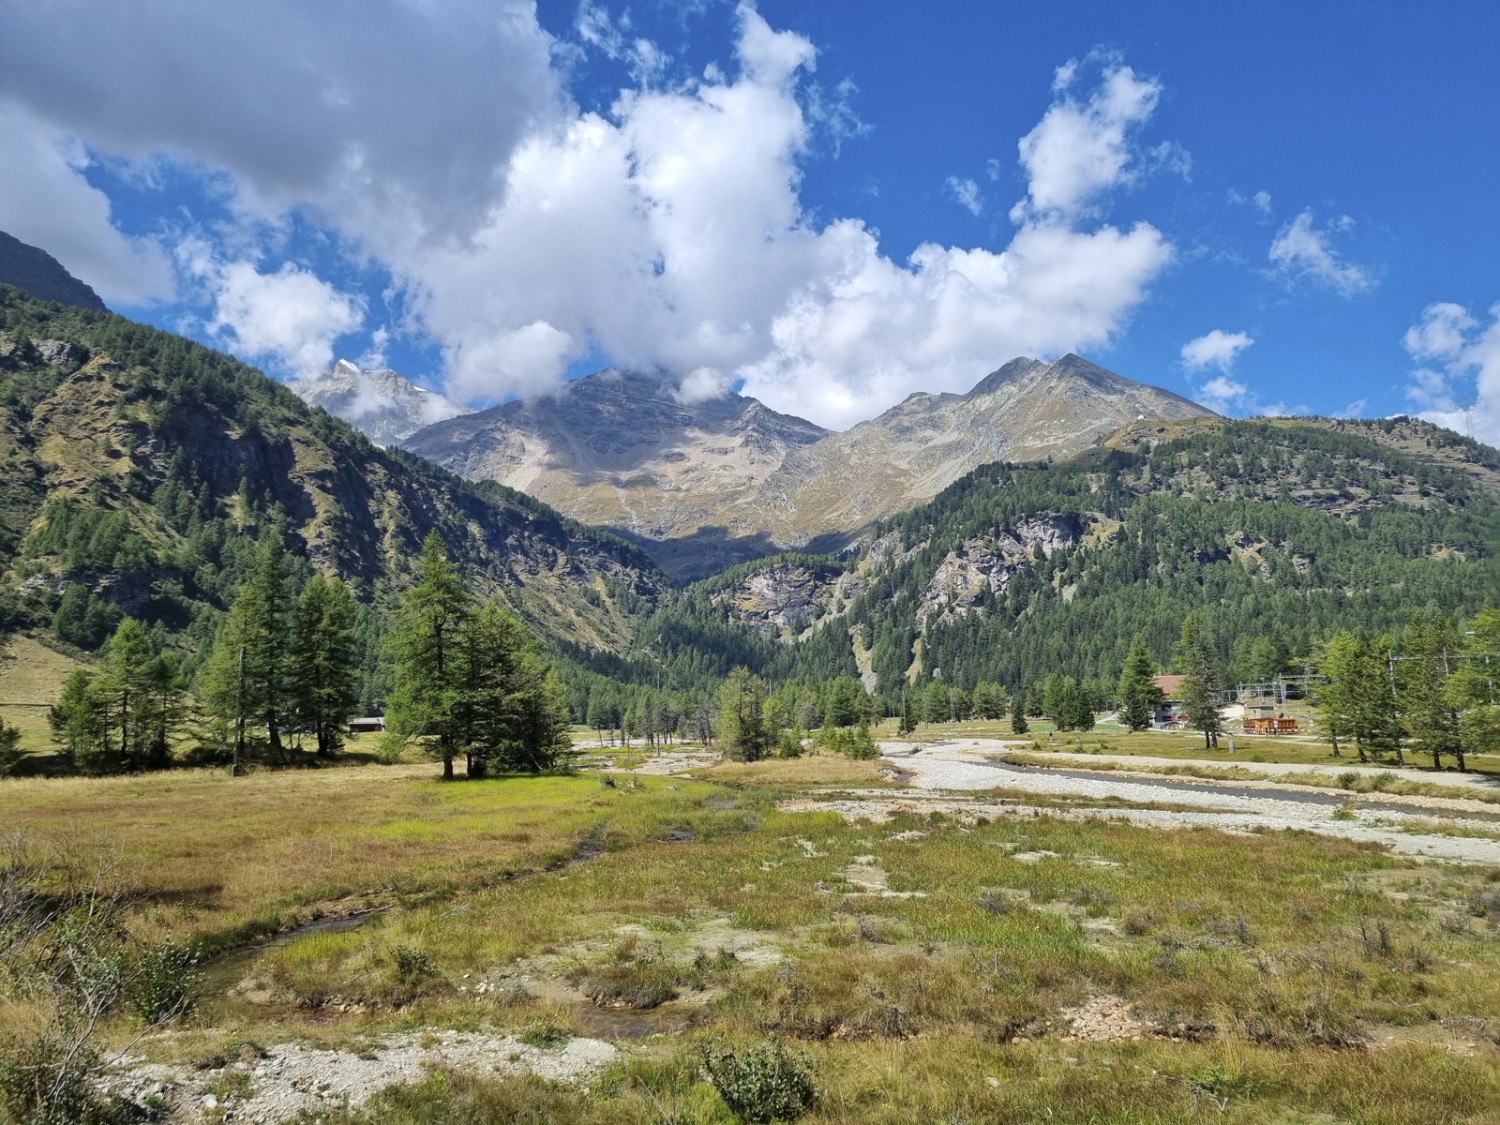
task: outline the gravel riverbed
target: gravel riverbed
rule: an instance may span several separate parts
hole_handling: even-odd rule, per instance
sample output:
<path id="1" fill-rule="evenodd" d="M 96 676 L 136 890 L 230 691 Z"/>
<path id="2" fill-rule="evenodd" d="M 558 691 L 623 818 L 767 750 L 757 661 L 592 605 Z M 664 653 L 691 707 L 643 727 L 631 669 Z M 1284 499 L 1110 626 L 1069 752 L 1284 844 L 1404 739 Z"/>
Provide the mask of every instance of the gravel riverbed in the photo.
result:
<path id="1" fill-rule="evenodd" d="M 1006 744 L 997 740 L 967 740 L 950 744 L 881 743 L 881 749 L 892 766 L 907 774 L 912 793 L 900 794 L 876 790 L 845 793 L 825 800 L 805 799 L 785 803 L 787 808 L 833 810 L 850 819 L 886 819 L 898 812 L 944 812 L 961 816 L 1051 815 L 1075 819 L 1106 817 L 1157 827 L 1211 827 L 1232 832 L 1296 829 L 1352 840 L 1380 843 L 1399 853 L 1467 863 L 1500 864 L 1500 838 L 1447 834 L 1452 832 L 1496 832 L 1493 821 L 1464 818 L 1470 802 L 1432 798 L 1410 811 L 1310 803 L 1228 786 L 1218 792 L 1210 784 L 1191 792 L 1136 777 L 1118 779 L 1105 773 L 1085 777 L 1061 775 L 1043 767 L 1001 768 L 986 758 L 1004 751 Z M 958 795 L 999 788 L 1059 798 L 1118 798 L 1126 804 L 1107 808 L 1065 808 L 1031 806 L 1012 800 L 987 800 Z M 1131 805 L 1197 806 L 1180 811 Z M 1076 759 L 1059 763 L 1071 769 L 1078 767 Z"/>

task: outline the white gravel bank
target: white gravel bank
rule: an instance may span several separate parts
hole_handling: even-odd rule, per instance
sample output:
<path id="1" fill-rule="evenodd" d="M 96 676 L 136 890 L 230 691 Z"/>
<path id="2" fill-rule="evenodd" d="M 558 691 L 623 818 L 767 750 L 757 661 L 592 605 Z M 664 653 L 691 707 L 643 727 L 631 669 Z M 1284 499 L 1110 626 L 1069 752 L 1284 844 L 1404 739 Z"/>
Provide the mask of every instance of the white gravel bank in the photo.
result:
<path id="1" fill-rule="evenodd" d="M 1037 809 L 998 802 L 983 802 L 984 811 L 969 800 L 958 806 L 974 815 L 1052 815 L 1080 819 L 1096 815 L 1163 827 L 1203 826 L 1234 832 L 1297 829 L 1350 840 L 1381 843 L 1396 852 L 1458 862 L 1500 864 L 1500 840 L 1419 831 L 1439 818 L 1455 828 L 1497 833 L 1500 829 L 1494 822 L 1464 819 L 1464 809 L 1455 809 L 1451 817 L 1426 809 L 1404 812 L 1355 808 L 1352 820 L 1336 806 L 1226 792 L 1193 792 L 1141 779 L 1117 780 L 1106 774 L 1085 778 L 1061 776 L 1041 768 L 1002 771 L 982 763 L 978 754 L 1000 750 L 1002 743 L 981 744 L 976 740 L 950 745 L 929 746 L 882 742 L 891 765 L 912 775 L 911 787 L 936 795 L 945 791 L 970 791 L 1003 788 L 1061 797 L 1119 798 L 1131 804 L 1165 804 L 1197 807 L 1198 811 L 1172 811 L 1125 807 L 1102 809 Z M 833 809 L 851 818 L 893 799 L 873 790 L 852 800 L 818 802 L 816 807 Z M 937 811 L 937 806 L 924 800 L 916 808 Z M 1417 826 L 1417 831 L 1401 831 L 1402 824 Z"/>
<path id="2" fill-rule="evenodd" d="M 287 1120 L 304 1110 L 343 1105 L 359 1106 L 385 1086 L 418 1082 L 429 1067 L 443 1066 L 501 1074 L 533 1073 L 557 1081 L 583 1082 L 620 1055 L 617 1048 L 600 1040 L 577 1038 L 550 1050 L 531 1047 L 510 1036 L 435 1031 L 383 1037 L 365 1051 L 330 1050 L 297 1043 L 276 1044 L 262 1058 L 234 1063 L 219 1070 L 192 1070 L 186 1067 L 125 1061 L 115 1067 L 104 1088 L 138 1102 L 154 1096 L 172 1105 L 172 1121 L 189 1122 L 209 1119 L 238 1123 L 274 1123 Z M 248 1084 L 248 1092 L 221 1098 L 216 1092 Z"/>

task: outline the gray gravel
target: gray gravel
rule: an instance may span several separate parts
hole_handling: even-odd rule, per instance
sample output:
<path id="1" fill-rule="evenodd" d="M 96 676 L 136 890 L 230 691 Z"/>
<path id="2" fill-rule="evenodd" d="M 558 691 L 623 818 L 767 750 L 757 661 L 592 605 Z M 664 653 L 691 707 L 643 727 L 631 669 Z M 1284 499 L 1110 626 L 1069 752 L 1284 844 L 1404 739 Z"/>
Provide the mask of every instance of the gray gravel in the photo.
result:
<path id="1" fill-rule="evenodd" d="M 583 1082 L 620 1056 L 617 1048 L 601 1040 L 577 1038 L 551 1049 L 531 1047 L 510 1036 L 450 1031 L 434 1031 L 381 1037 L 362 1051 L 324 1049 L 296 1042 L 273 1045 L 262 1058 L 237 1062 L 216 1070 L 195 1070 L 182 1066 L 144 1063 L 128 1059 L 113 1065 L 103 1083 L 105 1089 L 139 1103 L 158 1098 L 170 1106 L 171 1120 L 182 1123 L 205 1121 L 272 1123 L 288 1120 L 301 1111 L 342 1105 L 359 1106 L 385 1086 L 417 1082 L 430 1067 L 445 1066 L 505 1075 L 532 1073 L 556 1081 Z"/>
<path id="2" fill-rule="evenodd" d="M 1452 801 L 1451 816 L 1433 810 L 1443 803 L 1441 798 L 1427 799 L 1424 808 L 1407 812 L 1354 809 L 1352 819 L 1333 819 L 1339 808 L 1235 792 L 1187 792 L 1139 778 L 1116 779 L 1104 773 L 1093 777 L 1061 776 L 1041 767 L 998 773 L 984 758 L 1008 748 L 999 740 L 968 740 L 951 744 L 881 743 L 881 748 L 891 764 L 911 775 L 912 788 L 933 793 L 1006 788 L 1060 797 L 1119 798 L 1131 804 L 1163 804 L 1198 807 L 1190 812 L 1125 807 L 1105 809 L 1034 809 L 998 802 L 983 815 L 1030 814 L 1061 815 L 1078 819 L 1097 815 L 1164 827 L 1203 826 L 1237 832 L 1296 829 L 1352 840 L 1378 842 L 1400 853 L 1460 862 L 1500 864 L 1500 840 L 1443 834 L 1429 829 L 1435 819 L 1456 829 L 1494 832 L 1494 823 L 1464 819 L 1464 802 Z M 840 811 L 848 817 L 881 798 L 874 792 Z M 840 802 L 821 802 L 819 807 L 832 807 Z M 1077 759 L 1059 763 L 1076 768 Z M 1404 824 L 1417 830 L 1402 830 Z"/>

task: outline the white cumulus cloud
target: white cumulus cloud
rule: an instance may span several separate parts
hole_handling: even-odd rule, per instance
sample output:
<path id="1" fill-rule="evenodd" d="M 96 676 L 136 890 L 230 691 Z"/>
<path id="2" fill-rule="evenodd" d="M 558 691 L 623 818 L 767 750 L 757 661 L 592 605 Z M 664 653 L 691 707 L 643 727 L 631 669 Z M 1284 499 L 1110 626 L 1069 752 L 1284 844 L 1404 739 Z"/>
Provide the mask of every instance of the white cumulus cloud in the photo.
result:
<path id="1" fill-rule="evenodd" d="M 83 173 L 93 160 L 79 138 L 53 128 L 18 106 L 0 103 L 0 206 L 0 230 L 52 254 L 69 272 L 95 289 L 107 304 L 140 304 L 170 297 L 175 289 L 169 256 L 153 241 L 125 236 L 113 225 L 110 201 L 104 193 L 88 183 Z"/>
<path id="2" fill-rule="evenodd" d="M 221 262 L 207 244 L 195 238 L 184 242 L 178 253 L 184 273 L 200 286 L 212 302 L 213 316 L 205 327 L 233 352 L 248 360 L 267 363 L 275 370 L 298 379 L 312 379 L 326 372 L 334 360 L 334 341 L 360 327 L 365 316 L 362 300 L 339 291 L 310 272 L 288 263 L 268 274 L 248 260 Z"/>
<path id="3" fill-rule="evenodd" d="M 1333 235 L 1348 230 L 1354 222 L 1345 215 L 1321 230 L 1315 227 L 1311 210 L 1305 210 L 1278 232 L 1269 250 L 1269 258 L 1277 270 L 1289 279 L 1306 278 L 1326 286 L 1347 297 L 1369 290 L 1375 283 L 1374 275 L 1366 268 L 1346 261 L 1333 244 Z"/>
<path id="4" fill-rule="evenodd" d="M 1254 396 L 1247 385 L 1226 375 L 1220 375 L 1214 377 L 1197 389 L 1195 396 L 1200 403 L 1221 414 L 1243 413 L 1254 408 Z"/>
<path id="5" fill-rule="evenodd" d="M 567 101 L 568 52 L 543 32 L 525 0 L 330 0 L 326 3 L 158 0 L 147 20 L 136 3 L 60 0 L 10 12 L 0 46 L 0 98 L 114 158 L 220 177 L 243 224 L 206 251 L 182 250 L 178 269 L 212 301 L 210 328 L 241 352 L 300 374 L 325 365 L 334 340 L 362 322 L 362 304 L 298 264 L 278 267 L 264 234 L 305 220 L 351 254 L 387 267 L 405 318 L 396 326 L 438 342 L 448 397 L 474 403 L 554 389 L 569 364 L 600 353 L 619 366 L 670 373 L 689 397 L 742 382 L 746 393 L 829 426 L 848 426 L 917 390 L 963 390 L 1018 353 L 1044 357 L 1105 346 L 1123 329 L 1174 252 L 1155 226 L 1100 221 L 1108 193 L 1165 166 L 1187 167 L 1180 149 L 1138 146 L 1162 88 L 1109 55 L 1059 68 L 1050 105 L 1018 147 L 1027 185 L 1009 242 L 991 247 L 923 244 L 901 261 L 882 251 L 876 232 L 857 216 L 826 218 L 802 205 L 803 167 L 814 154 L 864 132 L 847 80 L 825 90 L 811 81 L 818 53 L 806 37 L 772 27 L 750 4 L 740 4 L 732 64 L 665 78 L 666 56 L 590 2 L 578 10 L 574 47 L 624 58 L 636 77 L 606 112 L 586 112 Z M 100 57 L 48 48 L 87 39 L 114 45 Z"/>
<path id="6" fill-rule="evenodd" d="M 1413 371 L 1406 395 L 1418 408 L 1423 418 L 1493 445 L 1500 445 L 1500 302 L 1490 308 L 1488 324 L 1471 315 L 1465 307 L 1449 301 L 1428 305 L 1419 322 L 1411 327 L 1403 337 L 1404 347 L 1421 366 Z"/>
<path id="7" fill-rule="evenodd" d="M 541 121 L 554 119 L 565 110 L 547 36 L 529 0 L 447 0 L 440 4 L 393 0 L 222 0 L 55 0 L 49 3 L 7 5 L 0 43 L 0 99 L 27 105 L 36 116 L 85 137 L 91 146 L 145 162 L 173 158 L 230 172 L 242 207 L 263 215 L 302 205 L 380 245 L 393 226 L 426 238 L 465 233 L 495 201 L 496 175 L 517 143 Z M 58 50 L 58 44 L 108 43 L 108 50 Z"/>
<path id="8" fill-rule="evenodd" d="M 1032 216 L 1075 217 L 1089 212 L 1102 191 L 1135 180 L 1139 173 L 1130 135 L 1153 115 L 1162 89 L 1156 80 L 1139 78 L 1131 68 L 1111 59 L 1105 64 L 1101 83 L 1081 102 L 1075 95 L 1082 67 L 1075 59 L 1057 69 L 1053 89 L 1059 96 L 1035 128 L 1019 141 L 1020 159 L 1029 176 L 1028 196 L 1014 207 L 1011 218 L 1020 221 Z M 1187 157 L 1181 150 L 1173 150 L 1179 162 Z"/>
<path id="9" fill-rule="evenodd" d="M 1245 332 L 1227 333 L 1220 329 L 1214 329 L 1208 333 L 1192 340 L 1182 346 L 1180 355 L 1183 366 L 1191 372 L 1212 366 L 1227 374 L 1240 354 L 1256 341 Z"/>

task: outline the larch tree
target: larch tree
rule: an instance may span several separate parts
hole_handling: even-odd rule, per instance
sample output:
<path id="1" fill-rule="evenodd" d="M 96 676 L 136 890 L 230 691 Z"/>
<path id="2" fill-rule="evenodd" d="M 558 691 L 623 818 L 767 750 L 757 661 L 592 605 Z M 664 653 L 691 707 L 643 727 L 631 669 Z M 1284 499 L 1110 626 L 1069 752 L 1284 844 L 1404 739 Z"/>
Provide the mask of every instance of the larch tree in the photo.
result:
<path id="1" fill-rule="evenodd" d="M 765 714 L 766 689 L 763 681 L 740 665 L 733 669 L 721 686 L 717 695 L 718 711 L 718 735 L 725 755 L 747 762 L 757 761 L 766 755 L 771 742 Z"/>
<path id="2" fill-rule="evenodd" d="M 1402 725 L 1420 750 L 1431 755 L 1434 769 L 1440 769 L 1445 757 L 1454 758 L 1460 771 L 1466 769 L 1465 749 L 1461 735 L 1460 717 L 1451 681 L 1459 647 L 1456 632 L 1448 618 L 1439 616 L 1414 618 L 1403 632 L 1401 658 L 1396 663 L 1397 698 Z"/>
<path id="3" fill-rule="evenodd" d="M 292 640 L 292 661 L 297 673 L 291 680 L 291 709 L 300 728 L 314 735 L 318 754 L 327 758 L 343 748 L 346 726 L 358 701 L 359 656 L 356 635 L 357 611 L 353 596 L 341 581 L 318 574 L 311 578 L 297 604 Z"/>
<path id="4" fill-rule="evenodd" d="M 396 674 L 386 716 L 389 736 L 402 744 L 417 737 L 428 739 L 431 751 L 443 764 L 443 779 L 453 779 L 453 758 L 459 747 L 454 720 L 458 696 L 456 685 L 459 632 L 469 612 L 469 598 L 457 570 L 449 560 L 441 537 L 434 530 L 425 539 L 417 570 L 417 583 L 401 597 L 394 626 L 386 639 Z"/>
<path id="5" fill-rule="evenodd" d="M 1340 740 L 1347 740 L 1354 736 L 1356 720 L 1356 691 L 1361 643 L 1350 631 L 1340 630 L 1322 645 L 1316 656 L 1316 668 L 1323 681 L 1313 690 L 1314 702 L 1318 708 L 1324 735 L 1331 743 L 1333 756 L 1340 757 Z M 1365 743 L 1357 740 L 1356 749 L 1361 763 L 1367 760 Z"/>
<path id="6" fill-rule="evenodd" d="M 216 739 L 238 741 L 241 731 L 262 733 L 274 757 L 285 758 L 281 736 L 291 708 L 292 653 L 290 641 L 295 614 L 285 548 L 279 532 L 272 528 L 264 534 L 257 548 L 250 579 L 241 586 L 201 676 L 200 695 Z"/>

